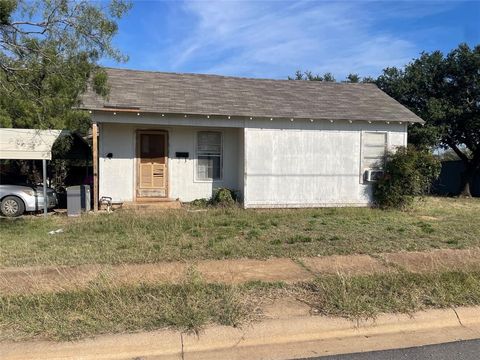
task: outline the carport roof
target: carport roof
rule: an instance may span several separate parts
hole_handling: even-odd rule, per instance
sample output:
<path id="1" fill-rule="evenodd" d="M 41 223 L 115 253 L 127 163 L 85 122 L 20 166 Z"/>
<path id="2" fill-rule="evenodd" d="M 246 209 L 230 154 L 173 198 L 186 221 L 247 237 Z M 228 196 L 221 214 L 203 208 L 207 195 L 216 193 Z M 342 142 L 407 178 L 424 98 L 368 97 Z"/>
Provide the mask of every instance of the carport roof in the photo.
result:
<path id="1" fill-rule="evenodd" d="M 2 128 L 0 131 L 0 159 L 12 159 L 35 160 L 51 160 L 52 155 L 51 150 L 54 143 L 57 139 L 62 134 L 62 130 L 48 130 L 30 129 L 8 128 Z"/>

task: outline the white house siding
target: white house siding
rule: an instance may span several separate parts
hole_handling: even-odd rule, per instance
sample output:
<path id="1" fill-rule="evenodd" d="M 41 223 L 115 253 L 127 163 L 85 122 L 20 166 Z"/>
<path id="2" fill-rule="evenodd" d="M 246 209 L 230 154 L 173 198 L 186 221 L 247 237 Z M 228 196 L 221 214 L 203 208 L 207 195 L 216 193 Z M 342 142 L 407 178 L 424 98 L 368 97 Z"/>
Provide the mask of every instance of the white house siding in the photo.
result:
<path id="1" fill-rule="evenodd" d="M 362 150 L 362 134 L 366 131 L 386 131 L 389 148 L 407 144 L 407 124 L 359 121 L 351 123 L 344 121 L 321 121 L 265 119 L 231 118 L 212 116 L 166 116 L 143 114 L 117 114 L 96 112 L 92 118 L 100 124 L 99 176 L 100 184 L 100 196 L 111 196 L 116 201 L 133 201 L 135 185 L 135 130 L 140 129 L 146 130 L 157 129 L 167 130 L 169 134 L 169 197 L 187 201 L 210 196 L 213 188 L 223 186 L 238 190 L 243 195 L 245 207 L 363 206 L 368 205 L 370 186 L 363 183 L 361 166 Z M 208 129 L 223 131 L 223 180 L 218 183 L 195 181 L 195 148 L 197 131 Z M 189 159 L 175 159 L 176 151 L 191 153 Z M 110 151 L 113 155 L 112 160 L 105 157 Z"/>
<path id="2" fill-rule="evenodd" d="M 238 137 L 239 129 L 231 128 L 204 128 L 176 127 L 169 130 L 169 151 L 170 155 L 169 162 L 170 171 L 169 175 L 170 191 L 169 197 L 174 198 L 178 198 L 182 201 L 190 201 L 200 198 L 209 198 L 212 194 L 213 189 L 220 187 L 227 187 L 232 189 L 239 190 L 238 179 Z M 197 132 L 206 130 L 218 131 L 222 132 L 223 162 L 223 173 L 222 180 L 216 181 L 200 181 L 195 179 L 195 173 L 196 159 L 195 150 L 197 138 Z M 187 159 L 179 159 L 175 158 L 175 151 L 184 152 L 189 152 L 191 158 Z"/>
<path id="3" fill-rule="evenodd" d="M 245 185 L 244 181 L 245 173 L 245 164 L 244 159 L 245 153 L 244 140 L 244 136 L 245 130 L 246 129 L 242 128 L 238 130 L 238 164 L 237 169 L 238 167 L 238 190 L 241 202 L 242 200 L 243 202 L 243 198 L 245 190 Z"/>
<path id="4" fill-rule="evenodd" d="M 107 196 L 112 197 L 114 202 L 134 201 L 136 170 L 135 164 L 136 148 L 136 130 L 168 130 L 168 147 L 169 159 L 168 164 L 169 198 L 178 198 L 182 201 L 191 201 L 198 198 L 207 198 L 211 196 L 214 188 L 221 187 L 226 187 L 241 191 L 239 184 L 239 151 L 238 146 L 240 129 L 232 128 L 191 127 L 183 126 L 159 126 L 122 123 L 105 123 L 100 123 L 99 172 L 99 196 Z M 223 135 L 223 177 L 221 181 L 199 181 L 195 179 L 195 157 L 196 133 L 203 130 L 221 131 Z M 175 152 L 189 152 L 189 159 L 175 159 Z M 110 160 L 105 156 L 111 152 L 113 156 Z"/>
<path id="5" fill-rule="evenodd" d="M 395 124 L 359 122 L 351 124 L 347 122 L 316 122 L 300 121 L 290 122 L 286 121 L 282 124 L 252 122 L 252 126 L 245 129 L 245 183 L 244 206 L 249 207 L 362 206 L 369 204 L 371 187 L 363 182 L 361 164 L 362 131 L 378 131 L 387 132 L 388 146 L 392 147 L 406 145 L 406 124 Z"/>
<path id="6" fill-rule="evenodd" d="M 127 124 L 100 124 L 99 131 L 99 197 L 105 196 L 112 197 L 114 202 L 133 201 L 134 182 L 135 134 L 132 126 Z M 110 160 L 105 156 L 111 152 L 113 156 Z"/>

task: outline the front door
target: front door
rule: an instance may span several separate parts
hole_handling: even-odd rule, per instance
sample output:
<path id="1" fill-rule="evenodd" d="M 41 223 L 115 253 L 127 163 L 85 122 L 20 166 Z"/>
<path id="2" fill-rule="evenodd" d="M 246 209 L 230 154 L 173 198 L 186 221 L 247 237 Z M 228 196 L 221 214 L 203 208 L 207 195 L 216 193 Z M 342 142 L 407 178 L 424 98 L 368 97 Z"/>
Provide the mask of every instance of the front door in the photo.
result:
<path id="1" fill-rule="evenodd" d="M 167 132 L 159 131 L 139 131 L 137 135 L 137 179 L 136 192 L 137 198 L 148 197 L 167 197 L 167 165 L 168 161 L 167 140 Z"/>

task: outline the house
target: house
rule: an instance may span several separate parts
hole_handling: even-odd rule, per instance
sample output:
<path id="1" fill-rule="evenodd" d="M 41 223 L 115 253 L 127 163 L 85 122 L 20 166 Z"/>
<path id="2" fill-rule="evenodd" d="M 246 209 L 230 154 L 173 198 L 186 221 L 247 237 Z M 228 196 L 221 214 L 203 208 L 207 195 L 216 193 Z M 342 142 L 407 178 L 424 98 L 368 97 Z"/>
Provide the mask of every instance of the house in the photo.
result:
<path id="1" fill-rule="evenodd" d="M 343 206 L 367 206 L 371 200 L 371 182 L 367 180 L 368 170 L 380 166 L 386 150 L 407 145 L 407 126 L 412 123 L 423 123 L 421 119 L 372 84 L 333 83 L 323 82 L 241 78 L 210 75 L 184 74 L 113 69 L 107 69 L 111 91 L 107 100 L 88 92 L 83 99 L 83 108 L 90 110 L 93 125 L 97 124 L 99 132 L 99 195 L 112 197 L 113 201 L 134 202 L 149 199 L 178 199 L 183 202 L 210 197 L 215 188 L 226 187 L 239 192 L 245 208 Z"/>

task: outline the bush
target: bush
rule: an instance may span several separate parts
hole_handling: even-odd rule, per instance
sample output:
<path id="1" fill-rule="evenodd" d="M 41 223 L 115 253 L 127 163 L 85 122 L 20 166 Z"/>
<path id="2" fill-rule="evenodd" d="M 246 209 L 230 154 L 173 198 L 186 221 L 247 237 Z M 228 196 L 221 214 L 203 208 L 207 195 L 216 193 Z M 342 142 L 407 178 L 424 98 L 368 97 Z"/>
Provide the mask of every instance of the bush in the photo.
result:
<path id="1" fill-rule="evenodd" d="M 201 199 L 196 199 L 190 202 L 190 204 L 191 206 L 203 208 L 208 206 L 209 204 L 209 200 L 205 198 L 199 198 Z"/>
<path id="2" fill-rule="evenodd" d="M 439 176 L 441 165 L 439 161 L 428 150 L 420 150 L 410 147 L 401 147 L 394 153 L 387 154 L 384 176 L 379 181 L 374 184 L 373 194 L 376 204 L 382 208 L 407 208 L 412 204 L 414 197 L 424 195 L 428 193 L 434 180 Z"/>
<path id="3" fill-rule="evenodd" d="M 210 199 L 205 199 L 205 198 L 193 200 L 190 204 L 195 207 L 199 207 L 203 208 L 208 206 L 229 207 L 235 205 L 237 201 L 237 195 L 235 191 L 227 188 L 220 188 L 215 191 Z"/>
<path id="4" fill-rule="evenodd" d="M 224 206 L 225 207 L 234 205 L 236 203 L 237 197 L 235 191 L 232 190 L 227 188 L 218 188 L 214 193 L 210 201 L 212 205 L 220 206 Z"/>

